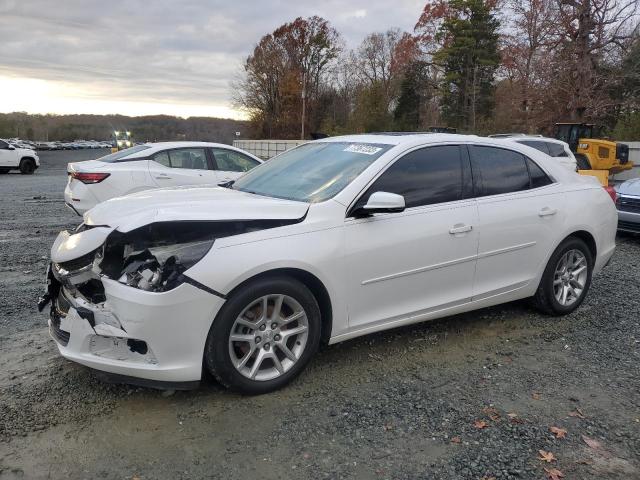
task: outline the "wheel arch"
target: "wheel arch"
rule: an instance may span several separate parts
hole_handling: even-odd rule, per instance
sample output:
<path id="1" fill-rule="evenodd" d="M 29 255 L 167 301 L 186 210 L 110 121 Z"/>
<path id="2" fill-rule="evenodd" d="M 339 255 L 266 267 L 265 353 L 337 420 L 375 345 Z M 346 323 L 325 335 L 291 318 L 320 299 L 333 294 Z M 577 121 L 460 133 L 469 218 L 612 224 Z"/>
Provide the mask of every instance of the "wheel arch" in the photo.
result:
<path id="1" fill-rule="evenodd" d="M 567 239 L 571 237 L 579 238 L 584 241 L 587 245 L 589 249 L 592 256 L 593 261 L 595 262 L 598 253 L 595 238 L 591 233 L 585 230 L 578 230 L 566 236 L 558 245 L 559 245 Z"/>
<path id="2" fill-rule="evenodd" d="M 321 342 L 327 344 L 331 336 L 333 323 L 333 308 L 330 295 L 327 289 L 321 280 L 313 274 L 303 269 L 290 267 L 283 267 L 264 271 L 257 274 L 246 279 L 232 289 L 226 296 L 229 297 L 247 284 L 257 279 L 279 276 L 287 276 L 295 279 L 299 281 L 309 289 L 316 299 L 320 308 L 321 318 Z"/>
<path id="3" fill-rule="evenodd" d="M 24 156 L 20 158 L 20 160 L 19 164 L 22 164 L 23 161 L 29 160 L 34 162 L 35 165 L 36 163 L 35 158 L 31 156 Z"/>
<path id="4" fill-rule="evenodd" d="M 563 235 L 559 236 L 559 238 L 552 248 L 550 248 L 545 257 L 538 267 L 538 272 L 536 279 L 533 283 L 537 286 L 539 283 L 550 259 L 553 254 L 558 247 L 569 238 L 578 238 L 582 240 L 587 244 L 595 264 L 597 257 L 598 250 L 597 249 L 597 243 L 594 235 L 583 226 L 576 226 L 575 229 L 566 231 Z"/>

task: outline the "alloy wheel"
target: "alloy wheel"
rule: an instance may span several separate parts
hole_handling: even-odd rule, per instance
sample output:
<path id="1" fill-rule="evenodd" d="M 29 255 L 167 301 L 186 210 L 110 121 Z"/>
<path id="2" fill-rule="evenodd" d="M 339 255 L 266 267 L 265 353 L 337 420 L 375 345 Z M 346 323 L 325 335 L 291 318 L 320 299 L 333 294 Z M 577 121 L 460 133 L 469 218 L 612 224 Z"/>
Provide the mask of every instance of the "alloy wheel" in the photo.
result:
<path id="1" fill-rule="evenodd" d="M 558 262 L 554 274 L 553 289 L 555 297 L 559 304 L 563 306 L 570 306 L 579 300 L 584 291 L 588 276 L 588 264 L 585 256 L 580 250 L 572 249 L 563 254 Z"/>
<path id="2" fill-rule="evenodd" d="M 275 379 L 290 370 L 302 356 L 307 343 L 309 324 L 307 314 L 298 301 L 288 295 L 274 294 L 260 297 L 247 305 L 237 317 L 231 329 L 228 341 L 229 352 L 232 363 L 238 372 L 251 380 L 264 381 Z"/>

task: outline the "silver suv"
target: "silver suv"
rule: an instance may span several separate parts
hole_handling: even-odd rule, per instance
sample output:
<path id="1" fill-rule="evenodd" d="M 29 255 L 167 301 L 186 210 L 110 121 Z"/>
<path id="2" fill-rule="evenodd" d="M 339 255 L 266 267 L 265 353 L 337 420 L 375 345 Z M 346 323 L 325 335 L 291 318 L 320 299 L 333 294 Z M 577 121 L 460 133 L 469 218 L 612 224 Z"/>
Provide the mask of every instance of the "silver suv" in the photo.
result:
<path id="1" fill-rule="evenodd" d="M 626 181 L 616 187 L 617 194 L 616 207 L 618 211 L 618 230 L 636 233 L 640 233 L 640 178 L 634 178 Z"/>

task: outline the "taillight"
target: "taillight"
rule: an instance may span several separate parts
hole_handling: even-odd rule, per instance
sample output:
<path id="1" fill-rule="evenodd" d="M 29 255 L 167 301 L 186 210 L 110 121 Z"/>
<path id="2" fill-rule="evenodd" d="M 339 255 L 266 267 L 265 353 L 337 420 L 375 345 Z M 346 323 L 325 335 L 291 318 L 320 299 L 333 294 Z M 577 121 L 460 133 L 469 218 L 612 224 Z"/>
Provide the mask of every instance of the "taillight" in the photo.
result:
<path id="1" fill-rule="evenodd" d="M 71 177 L 82 182 L 86 184 L 94 184 L 99 183 L 106 179 L 106 178 L 110 176 L 110 173 L 98 173 L 76 172 L 70 172 Z"/>
<path id="2" fill-rule="evenodd" d="M 604 188 L 607 192 L 611 198 L 614 203 L 617 201 L 617 193 L 613 186 L 605 186 Z"/>

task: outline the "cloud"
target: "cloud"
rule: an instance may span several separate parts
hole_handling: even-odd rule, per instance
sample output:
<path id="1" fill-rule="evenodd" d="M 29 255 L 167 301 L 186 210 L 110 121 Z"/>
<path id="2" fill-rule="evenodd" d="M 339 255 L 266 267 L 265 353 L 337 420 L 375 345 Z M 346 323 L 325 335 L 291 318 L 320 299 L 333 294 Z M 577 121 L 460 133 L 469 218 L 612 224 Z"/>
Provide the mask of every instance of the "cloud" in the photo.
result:
<path id="1" fill-rule="evenodd" d="M 80 99 L 90 97 L 93 102 L 125 102 L 145 104 L 206 105 L 217 108 L 230 108 L 230 83 L 246 58 L 262 35 L 299 16 L 319 15 L 327 19 L 340 31 L 349 47 L 355 47 L 367 33 L 395 27 L 411 31 L 420 13 L 424 2 L 413 0 L 390 2 L 382 0 L 323 1 L 300 0 L 293 2 L 283 0 L 237 1 L 186 0 L 179 2 L 167 0 L 66 0 L 60 3 L 49 0 L 4 0 L 0 5 L 0 75 L 6 78 L 31 79 L 59 84 L 72 98 L 74 90 Z M 7 107 L 0 102 L 0 110 Z M 12 104 L 21 103 L 13 98 Z M 42 111 L 46 111 L 45 99 Z"/>

